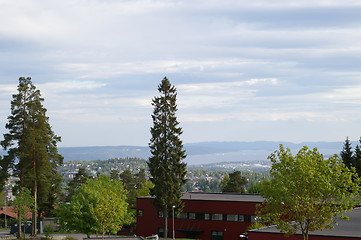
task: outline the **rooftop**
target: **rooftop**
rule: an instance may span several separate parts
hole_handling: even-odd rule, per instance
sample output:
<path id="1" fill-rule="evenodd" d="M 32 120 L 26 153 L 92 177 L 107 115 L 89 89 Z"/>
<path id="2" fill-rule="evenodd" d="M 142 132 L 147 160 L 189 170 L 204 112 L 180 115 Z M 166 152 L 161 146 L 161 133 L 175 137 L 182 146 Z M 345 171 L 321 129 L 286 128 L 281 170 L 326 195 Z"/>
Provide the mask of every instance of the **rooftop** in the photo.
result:
<path id="1" fill-rule="evenodd" d="M 185 192 L 184 194 L 183 192 L 182 200 L 186 200 L 215 201 L 223 201 L 244 202 L 255 202 L 260 203 L 264 200 L 260 195 L 256 194 L 250 194 L 230 193 L 214 193 L 194 192 Z M 143 198 L 154 198 L 153 197 L 146 197 L 140 197 Z"/>

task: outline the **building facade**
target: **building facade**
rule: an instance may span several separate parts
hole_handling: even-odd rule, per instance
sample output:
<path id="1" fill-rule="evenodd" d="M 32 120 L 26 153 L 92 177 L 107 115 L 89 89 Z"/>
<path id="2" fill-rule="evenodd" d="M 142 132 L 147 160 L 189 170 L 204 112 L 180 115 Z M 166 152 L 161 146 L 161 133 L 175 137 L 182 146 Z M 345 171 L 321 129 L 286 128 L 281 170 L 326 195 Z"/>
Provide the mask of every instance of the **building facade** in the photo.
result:
<path id="1" fill-rule="evenodd" d="M 256 219 L 255 213 L 256 209 L 256 205 L 262 203 L 263 199 L 259 195 L 247 194 L 204 193 L 184 193 L 182 199 L 184 206 L 183 212 L 177 216 L 170 215 L 168 219 L 168 227 L 169 237 L 173 237 L 173 232 L 176 238 L 190 238 L 206 240 L 227 240 L 240 239 L 240 235 L 246 232 L 247 229 Z M 137 221 L 136 234 L 139 236 L 149 236 L 153 234 L 163 235 L 164 218 L 161 213 L 152 205 L 153 197 L 141 197 L 137 199 Z"/>

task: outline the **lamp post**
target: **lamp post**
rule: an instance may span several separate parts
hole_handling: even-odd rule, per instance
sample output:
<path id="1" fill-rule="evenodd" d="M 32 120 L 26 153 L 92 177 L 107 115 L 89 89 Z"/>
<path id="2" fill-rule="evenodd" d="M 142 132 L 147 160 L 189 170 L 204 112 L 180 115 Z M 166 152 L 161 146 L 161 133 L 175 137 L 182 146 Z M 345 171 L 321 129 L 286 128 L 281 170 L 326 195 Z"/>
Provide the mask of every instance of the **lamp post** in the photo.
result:
<path id="1" fill-rule="evenodd" d="M 172 210 L 173 216 L 172 215 L 173 219 L 173 225 L 172 223 L 173 231 L 173 240 L 175 239 L 175 229 L 174 225 L 175 221 L 174 222 L 175 218 L 175 215 L 174 217 L 175 213 L 175 205 L 172 206 Z"/>

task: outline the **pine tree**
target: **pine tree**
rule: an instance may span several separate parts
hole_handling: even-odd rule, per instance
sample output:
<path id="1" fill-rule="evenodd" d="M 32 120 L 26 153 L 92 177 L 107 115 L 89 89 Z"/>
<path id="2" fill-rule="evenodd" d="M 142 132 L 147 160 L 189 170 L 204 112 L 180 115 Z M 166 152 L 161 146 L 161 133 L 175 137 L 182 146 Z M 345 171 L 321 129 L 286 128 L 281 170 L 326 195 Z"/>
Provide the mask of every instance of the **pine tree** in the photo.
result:
<path id="1" fill-rule="evenodd" d="M 33 84 L 30 78 L 19 77 L 18 94 L 14 94 L 11 103 L 11 114 L 8 118 L 8 122 L 5 127 L 10 131 L 4 135 L 4 139 L 1 143 L 2 147 L 7 150 L 7 154 L 1 162 L 2 171 L 1 172 L 1 183 L 3 183 L 11 172 L 20 179 L 18 185 L 30 189 L 34 198 L 34 207 L 35 211 L 32 218 L 33 224 L 32 236 L 37 233 L 37 214 L 43 212 L 46 214 L 53 205 L 53 202 L 57 196 L 61 180 L 61 176 L 56 171 L 56 167 L 61 164 L 63 159 L 57 150 L 57 143 L 62 140 L 54 134 L 48 121 L 49 119 L 46 115 L 46 110 L 41 103 L 45 100 L 41 96 L 40 92 Z"/>
<path id="2" fill-rule="evenodd" d="M 245 193 L 245 186 L 248 182 L 248 180 L 243 176 L 242 175 L 240 171 L 235 171 L 231 173 L 229 173 L 229 174 L 224 177 L 224 181 L 222 189 L 222 192 L 228 192 L 241 193 Z M 226 176 L 227 176 L 229 177 L 227 178 Z"/>
<path id="3" fill-rule="evenodd" d="M 92 176 L 87 172 L 85 168 L 79 168 L 78 172 L 73 179 L 69 182 L 68 187 L 68 192 L 67 201 L 69 202 L 72 196 L 79 190 L 80 186 L 86 183 L 87 181 L 92 179 Z"/>
<path id="4" fill-rule="evenodd" d="M 353 166 L 353 153 L 351 145 L 351 143 L 348 137 L 347 137 L 344 144 L 343 149 L 340 154 L 342 160 L 345 165 L 349 168 Z"/>
<path id="5" fill-rule="evenodd" d="M 176 211 L 180 212 L 183 206 L 181 200 L 182 192 L 181 190 L 186 181 L 185 177 L 186 173 L 186 163 L 183 162 L 186 156 L 180 136 L 182 131 L 176 116 L 177 107 L 176 102 L 176 88 L 172 86 L 166 76 L 158 87 L 161 96 L 154 98 L 152 104 L 154 108 L 152 117 L 153 121 L 153 126 L 151 130 L 150 150 L 152 155 L 147 162 L 151 176 L 151 182 L 155 185 L 151 190 L 151 195 L 155 196 L 154 205 L 163 212 L 164 222 L 164 236 L 167 237 L 168 231 L 167 220 L 168 214 L 171 210 L 173 206 L 176 206 Z"/>

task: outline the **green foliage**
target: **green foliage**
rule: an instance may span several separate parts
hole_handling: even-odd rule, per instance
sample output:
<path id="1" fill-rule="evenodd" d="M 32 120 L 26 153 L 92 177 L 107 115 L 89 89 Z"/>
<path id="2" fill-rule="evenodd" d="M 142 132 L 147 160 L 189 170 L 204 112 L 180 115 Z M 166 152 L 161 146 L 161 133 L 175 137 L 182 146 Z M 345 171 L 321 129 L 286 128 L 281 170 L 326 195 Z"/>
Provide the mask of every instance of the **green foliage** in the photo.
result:
<path id="1" fill-rule="evenodd" d="M 0 193 L 0 207 L 4 207 L 6 205 L 5 198 L 5 193 L 6 192 L 2 191 Z M 1 155 L 0 157 L 0 162 L 1 160 Z"/>
<path id="2" fill-rule="evenodd" d="M 78 172 L 73 179 L 69 182 L 68 187 L 68 200 L 70 200 L 71 196 L 72 196 L 78 191 L 80 186 L 85 183 L 89 180 L 93 179 L 92 178 L 86 170 L 85 168 L 79 168 L 79 170 Z"/>
<path id="3" fill-rule="evenodd" d="M 262 183 L 260 182 L 253 182 L 249 188 L 247 188 L 247 193 L 256 193 L 258 194 L 262 192 Z"/>
<path id="4" fill-rule="evenodd" d="M 347 137 L 344 144 L 343 149 L 340 154 L 341 157 L 345 165 L 349 168 L 353 167 L 354 164 L 352 163 L 354 162 L 353 158 L 353 154 L 350 139 L 349 141 L 348 137 Z"/>
<path id="5" fill-rule="evenodd" d="M 360 145 L 356 145 L 354 153 L 352 150 L 351 144 L 349 139 L 347 137 L 346 139 L 343 148 L 343 149 L 340 154 L 343 161 L 345 165 L 349 168 L 355 168 L 356 171 L 359 177 L 361 177 L 361 149 Z M 361 145 L 361 137 L 359 141 Z"/>
<path id="6" fill-rule="evenodd" d="M 109 176 L 101 175 L 94 180 L 87 180 L 72 197 L 70 204 L 62 204 L 58 212 L 58 216 L 62 230 L 76 230 L 86 234 L 89 236 L 92 233 L 102 233 L 103 235 L 108 232 L 112 232 L 118 230 L 118 227 L 124 224 L 130 223 L 132 221 L 127 211 L 126 192 L 121 182 L 115 180 L 111 180 Z"/>
<path id="7" fill-rule="evenodd" d="M 150 191 L 153 187 L 154 189 L 154 184 L 150 181 L 148 180 L 144 182 L 141 187 L 137 192 L 137 197 L 146 196 L 150 196 Z"/>
<path id="8" fill-rule="evenodd" d="M 141 187 L 142 182 L 149 176 L 149 172 L 147 168 L 146 160 L 135 158 L 117 158 L 117 159 L 86 161 L 72 161 L 66 162 L 59 168 L 59 172 L 62 176 L 69 172 L 73 172 L 78 169 L 83 168 L 93 176 L 97 172 L 103 174 L 110 175 L 111 179 L 120 180 L 119 178 L 120 172 L 127 170 L 131 170 L 135 183 L 135 189 L 138 191 Z M 221 164 L 212 164 L 208 165 L 194 165 L 188 166 L 186 177 L 187 181 L 181 190 L 184 192 L 194 191 L 213 192 L 222 192 L 222 180 L 226 174 L 233 170 L 235 165 L 230 168 Z M 242 175 L 250 182 L 245 186 L 248 193 L 259 193 L 259 190 L 255 190 L 253 185 L 265 179 L 269 179 L 269 172 L 264 168 L 256 168 L 253 170 L 243 168 L 235 168 L 240 170 Z M 128 201 L 133 207 L 135 200 L 131 200 L 135 193 L 128 193 Z M 268 165 L 270 166 L 269 162 L 262 161 L 264 162 L 256 162 L 257 164 Z M 244 163 L 248 165 L 250 163 L 246 162 Z M 232 164 L 239 164 L 238 162 Z"/>
<path id="9" fill-rule="evenodd" d="M 45 226 L 43 228 L 43 232 L 46 234 L 50 234 L 54 232 L 54 227 L 50 225 Z"/>
<path id="10" fill-rule="evenodd" d="M 310 231 L 321 230 L 332 227 L 334 216 L 343 216 L 344 212 L 352 209 L 355 205 L 359 203 L 359 179 L 353 169 L 349 170 L 335 154 L 326 161 L 316 148 L 311 150 L 304 146 L 294 157 L 291 153 L 290 149 L 286 149 L 280 144 L 280 149 L 271 154 L 269 158 L 273 164 L 270 172 L 272 179 L 268 181 L 264 181 L 261 194 L 265 199 L 264 203 L 258 210 L 258 215 L 261 215 L 263 221 L 278 225 L 279 229 L 287 234 L 294 234 L 297 229 L 302 232 L 304 239 L 308 239 L 308 234 Z"/>
<path id="11" fill-rule="evenodd" d="M 151 132 L 152 137 L 149 145 L 151 153 L 148 163 L 149 170 L 151 175 L 151 180 L 154 184 L 154 188 L 151 189 L 151 194 L 156 197 L 154 202 L 157 208 L 162 209 L 166 220 L 169 211 L 171 210 L 173 205 L 177 206 L 177 211 L 180 212 L 182 208 L 182 203 L 180 199 L 182 194 L 182 188 L 186 181 L 186 163 L 182 162 L 186 156 L 180 136 L 182 134 L 182 130 L 179 126 L 176 115 L 177 108 L 176 101 L 176 88 L 170 84 L 169 80 L 165 77 L 157 88 L 162 96 L 154 97 L 152 104 L 154 108 L 152 117 L 153 121 L 153 126 Z M 167 221 L 165 221 L 165 236 L 167 236 Z"/>
<path id="12" fill-rule="evenodd" d="M 256 222 L 252 223 L 248 228 L 247 226 L 247 231 L 249 230 L 262 228 L 267 226 L 263 223 L 259 222 Z"/>
<path id="13" fill-rule="evenodd" d="M 12 204 L 14 210 L 17 214 L 18 224 L 18 237 L 23 236 L 22 233 L 21 223 L 23 219 L 24 220 L 27 219 L 27 213 L 30 211 L 34 210 L 34 199 L 29 189 L 25 188 L 21 188 L 19 192 L 14 200 Z"/>
<path id="14" fill-rule="evenodd" d="M 62 139 L 55 135 L 50 126 L 48 117 L 46 115 L 46 110 L 41 103 L 45 100 L 41 96 L 40 92 L 31 81 L 31 78 L 19 77 L 18 93 L 13 95 L 13 99 L 11 102 L 11 114 L 8 118 L 8 122 L 5 127 L 10 131 L 4 135 L 4 139 L 1 143 L 2 147 L 7 150 L 7 154 L 0 162 L 1 167 L 0 176 L 2 185 L 11 172 L 20 179 L 19 186 L 29 188 L 34 196 L 34 207 L 37 209 L 38 213 L 49 214 L 59 195 L 60 189 L 61 176 L 56 171 L 56 167 L 62 163 L 63 157 L 57 153 L 57 143 Z M 36 214 L 35 213 L 33 221 L 35 221 Z M 36 229 L 34 228 L 33 235 Z"/>
<path id="15" fill-rule="evenodd" d="M 245 193 L 245 186 L 248 182 L 248 180 L 243 176 L 242 175 L 240 171 L 233 171 L 233 172 L 228 174 L 224 176 L 222 185 L 222 192 L 228 192 L 241 193 Z"/>

